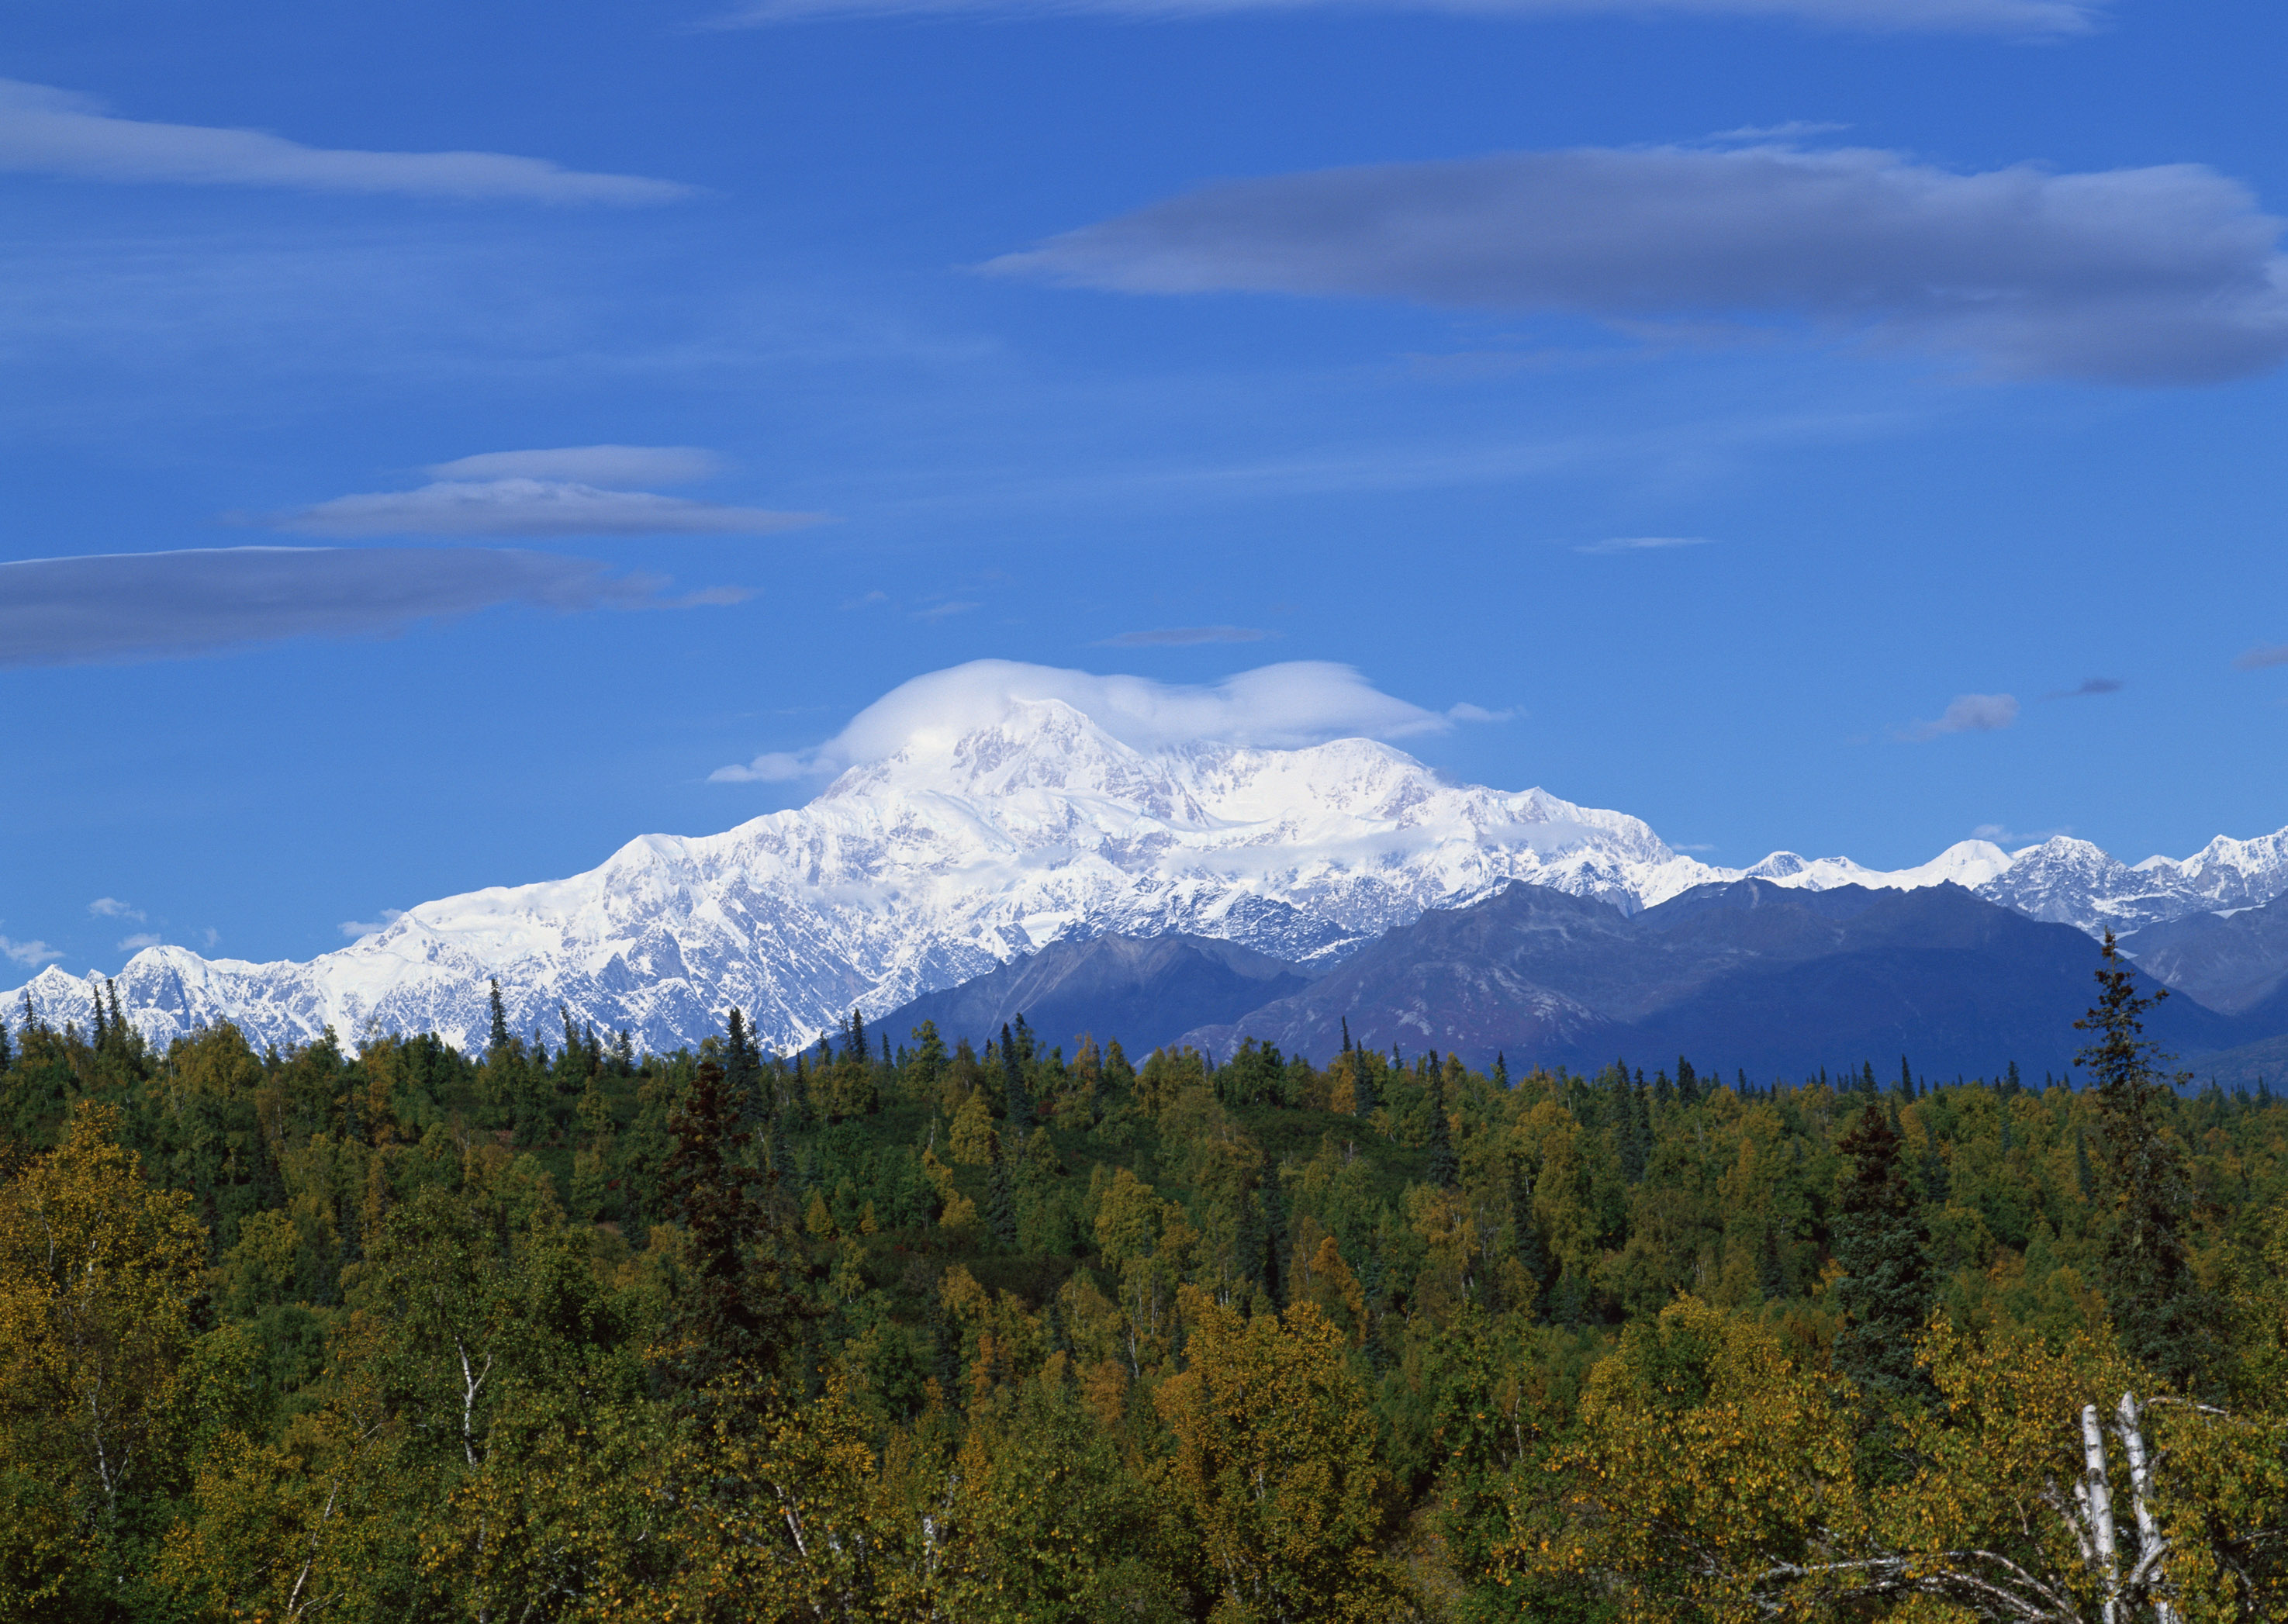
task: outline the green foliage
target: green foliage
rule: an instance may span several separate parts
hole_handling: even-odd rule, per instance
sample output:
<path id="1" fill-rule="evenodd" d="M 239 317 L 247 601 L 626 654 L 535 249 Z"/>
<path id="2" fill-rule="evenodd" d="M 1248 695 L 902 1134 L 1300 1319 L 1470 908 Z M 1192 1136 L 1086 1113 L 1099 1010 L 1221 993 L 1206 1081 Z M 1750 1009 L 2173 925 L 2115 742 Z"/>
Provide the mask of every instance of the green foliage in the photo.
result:
<path id="1" fill-rule="evenodd" d="M 1879 1093 L 1871 1064 L 1769 1086 L 1693 1065 L 1579 1077 L 1347 1050 L 1325 1067 L 1251 1042 L 1222 1058 L 1164 1049 L 1136 1067 L 1109 1036 L 1053 1044 L 1016 1020 L 981 1055 L 924 1026 L 893 1053 L 857 1015 L 799 1057 L 763 1057 L 741 1015 L 695 1052 L 650 1056 L 560 1015 L 546 1045 L 497 1026 L 480 1056 L 421 1034 L 258 1053 L 225 1025 L 154 1051 L 101 1000 L 81 1028 L 16 1019 L 0 1038 L 0 1207 L 9 1216 L 0 1430 L 0 1616 L 193 1618 L 1604 1619 L 1799 1604 L 1791 1580 L 1746 1584 L 1723 1563 L 1911 1548 L 1887 1508 L 1942 1470 L 1970 1505 L 2036 1504 L 2070 1439 L 2051 1410 L 2091 1372 L 2152 1397 L 2169 1444 L 2186 1595 L 2272 1596 L 2288 1357 L 2288 1109 L 2266 1096 L 2173 1089 L 2136 1027 L 2142 1002 L 2109 958 L 2089 1056 L 2095 1089 L 1901 1081 Z M 70 1191 L 83 1230 L 109 1223 L 117 1271 L 75 1300 L 32 1241 Z M 131 1459 L 110 1488 L 76 1410 L 92 1370 L 115 1393 Z M 1625 1484 L 1656 1519 L 1599 1528 L 1590 1510 Z M 2213 1426 L 2165 1404 L 2189 1389 L 2233 1406 Z"/>

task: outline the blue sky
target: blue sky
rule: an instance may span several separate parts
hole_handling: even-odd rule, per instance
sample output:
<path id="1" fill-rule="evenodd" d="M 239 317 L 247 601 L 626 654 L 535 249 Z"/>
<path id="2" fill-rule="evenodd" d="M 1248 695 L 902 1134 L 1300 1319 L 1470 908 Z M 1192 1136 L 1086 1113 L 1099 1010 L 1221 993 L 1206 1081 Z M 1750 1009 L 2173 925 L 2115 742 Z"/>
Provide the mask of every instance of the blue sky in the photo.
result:
<path id="1" fill-rule="evenodd" d="M 1512 713 L 1404 741 L 1456 776 L 1630 810 L 1720 863 L 1781 848 L 1903 865 L 1985 827 L 2027 838 L 2070 828 L 2131 860 L 2288 823 L 2288 564 L 2282 549 L 2288 166 L 2276 110 L 2288 22 L 2277 6 L 2004 0 L 1678 0 L 1674 4 L 810 6 L 753 15 L 700 4 L 211 8 L 35 2 L 0 40 L 0 704 L 10 764 L 0 818 L 0 967 L 112 968 L 150 936 L 241 957 L 308 956 L 392 906 L 584 869 L 640 831 L 708 832 L 811 793 L 806 781 L 711 781 L 724 764 L 809 749 L 908 677 L 983 657 L 1202 684 L 1276 661 L 1342 661 L 1409 706 Z"/>

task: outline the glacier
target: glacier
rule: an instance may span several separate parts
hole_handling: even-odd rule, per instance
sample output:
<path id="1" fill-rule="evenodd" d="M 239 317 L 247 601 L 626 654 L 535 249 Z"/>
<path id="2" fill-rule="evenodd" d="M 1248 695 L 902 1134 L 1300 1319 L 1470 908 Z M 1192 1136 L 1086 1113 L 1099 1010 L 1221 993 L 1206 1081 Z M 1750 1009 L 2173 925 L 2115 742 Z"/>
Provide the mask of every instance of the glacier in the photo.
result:
<path id="1" fill-rule="evenodd" d="M 1455 784 L 1391 744 L 1356 737 L 1291 749 L 1207 743 L 1140 749 L 1061 699 L 1016 700 L 977 726 L 917 729 L 890 753 L 850 766 L 812 802 L 704 836 L 641 836 L 587 873 L 558 881 L 479 891 L 416 905 L 375 933 L 306 963 L 209 959 L 175 945 L 143 948 L 113 978 L 123 1013 L 155 1043 L 227 1018 L 259 1044 L 306 1043 L 330 1029 L 346 1045 L 385 1033 L 433 1030 L 465 1049 L 486 1042 L 489 980 L 497 977 L 515 1030 L 557 1044 L 563 1016 L 659 1051 L 697 1042 L 739 1006 L 769 1047 L 801 1047 L 856 1010 L 872 1017 L 1061 939 L 1182 932 L 1222 939 L 1294 962 L 1330 962 L 1385 931 L 1515 882 L 1548 885 L 1634 911 L 1709 882 L 1751 876 L 1809 888 L 1957 884 L 2027 914 L 2094 932 L 2259 905 L 2288 891 L 2288 830 L 2246 842 L 2220 838 L 2190 858 L 2123 864 L 2089 843 L 2061 836 L 2011 852 L 1985 841 L 1961 842 L 1920 867 L 1890 872 L 1780 852 L 1744 870 L 1712 867 L 1667 847 L 1642 820 L 1549 796 Z M 85 1025 L 103 978 L 48 969 L 0 1000 L 0 1012 Z"/>

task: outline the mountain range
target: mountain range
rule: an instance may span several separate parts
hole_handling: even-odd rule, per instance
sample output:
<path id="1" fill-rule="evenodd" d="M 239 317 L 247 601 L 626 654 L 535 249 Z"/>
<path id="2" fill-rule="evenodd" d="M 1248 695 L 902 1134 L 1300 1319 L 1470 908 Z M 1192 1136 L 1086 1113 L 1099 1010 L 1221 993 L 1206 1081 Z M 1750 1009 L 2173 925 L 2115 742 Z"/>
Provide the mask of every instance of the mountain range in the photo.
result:
<path id="1" fill-rule="evenodd" d="M 856 1007 L 872 1018 L 1062 942 L 1182 936 L 1231 944 L 1317 976 L 1396 928 L 1521 887 L 1595 903 L 1623 919 L 1711 884 L 1755 880 L 1777 891 L 1913 891 L 1950 883 L 2031 919 L 2093 931 L 2146 931 L 2189 921 L 2168 962 L 2191 964 L 2199 917 L 2260 906 L 2288 891 L 2288 830 L 2247 842 L 2219 838 L 2191 858 L 2122 864 L 2088 843 L 2059 836 L 2011 853 L 1982 840 L 1959 843 L 1921 867 L 1888 873 L 1779 852 L 1746 869 L 1718 868 L 1669 848 L 1641 820 L 1549 796 L 1454 784 L 1392 745 L 1355 738 L 1290 749 L 1210 743 L 1138 749 L 1060 700 L 1011 700 L 993 715 L 913 729 L 896 748 L 848 768 L 808 805 L 760 816 L 716 836 L 638 837 L 590 872 L 557 882 L 491 888 L 413 906 L 383 930 L 306 963 L 215 960 L 166 944 L 138 952 L 115 978 L 128 1017 L 156 1042 L 226 1018 L 262 1042 L 298 1043 L 331 1027 L 347 1042 L 371 1030 L 433 1030 L 465 1046 L 483 1041 L 489 978 L 497 977 L 517 1029 L 554 1034 L 560 1011 L 659 1050 L 694 1042 L 742 1007 L 767 1045 L 799 1046 Z M 94 978 L 48 968 L 0 1004 L 84 1023 Z"/>

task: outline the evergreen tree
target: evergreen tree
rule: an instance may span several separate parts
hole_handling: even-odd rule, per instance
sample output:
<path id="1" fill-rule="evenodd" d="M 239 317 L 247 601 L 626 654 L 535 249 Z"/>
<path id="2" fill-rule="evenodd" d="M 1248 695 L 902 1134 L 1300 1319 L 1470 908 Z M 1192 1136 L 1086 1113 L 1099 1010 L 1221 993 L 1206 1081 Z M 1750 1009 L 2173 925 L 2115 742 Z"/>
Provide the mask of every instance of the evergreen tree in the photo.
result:
<path id="1" fill-rule="evenodd" d="M 1649 1151 L 1648 1121 L 1640 1123 L 1638 1094 L 1624 1073 L 1615 1082 L 1613 1089 L 1616 1151 L 1625 1182 L 1632 1185 L 1638 1184 L 1643 1176 Z"/>
<path id="2" fill-rule="evenodd" d="M 1489 1079 L 1497 1090 L 1506 1091 L 1511 1086 L 1505 1062 L 1505 1056 L 1498 1050 Z"/>
<path id="3" fill-rule="evenodd" d="M 2221 1306 L 2192 1271 L 2185 1235 L 2195 1198 L 2181 1153 L 2168 1133 L 2165 1118 L 2175 1094 L 2158 1069 L 2171 1059 L 2142 1034 L 2142 1017 L 2169 994 L 2165 987 L 2143 996 L 2109 930 L 2101 947 L 2099 1001 L 2075 1026 L 2096 1036 L 2075 1058 L 2096 1086 L 2100 1149 L 2097 1183 L 2101 1205 L 2106 1209 L 2101 1248 L 2101 1278 L 2109 1310 L 2124 1348 L 2132 1357 L 2180 1386 L 2214 1375 Z"/>
<path id="4" fill-rule="evenodd" d="M 1351 1052 L 1352 1045 L 1350 1035 L 1347 1029 L 1347 1020 L 1346 1015 L 1340 1018 L 1341 1046 L 1341 1052 L 1345 1054 Z"/>
<path id="5" fill-rule="evenodd" d="M 12 1054 L 7 1025 L 4 1019 L 0 1019 L 0 1073 L 4 1073 L 12 1066 Z"/>
<path id="6" fill-rule="evenodd" d="M 1927 1238 L 1915 1198 L 1903 1176 L 1900 1139 L 1878 1105 L 1870 1099 L 1856 1125 L 1838 1142 L 1838 1149 L 1851 1160 L 1840 1193 L 1834 1232 L 1834 1258 L 1844 1272 L 1834 1287 L 1846 1322 L 1835 1341 L 1834 1365 L 1872 1397 L 1920 1401 L 1932 1394 L 1927 1378 L 1915 1364 L 1915 1344 L 1933 1304 L 1934 1285 L 1926 1252 Z"/>
<path id="7" fill-rule="evenodd" d="M 490 1025 L 488 1046 L 488 1058 L 497 1061 L 504 1058 L 512 1042 L 504 1001 L 497 978 L 489 979 L 489 1002 Z"/>
<path id="8" fill-rule="evenodd" d="M 742 1125 L 751 1127 L 767 1114 L 767 1104 L 763 1098 L 760 1062 L 742 1010 L 735 1006 L 729 1010 L 724 1061 L 725 1081 Z"/>
<path id="9" fill-rule="evenodd" d="M 1034 1125 L 1032 1103 L 1016 1044 L 1010 1026 L 1004 1023 L 1000 1047 L 1005 1085 L 1005 1118 L 1010 1133 L 1021 1137 L 1029 1134 Z"/>
<path id="10" fill-rule="evenodd" d="M 1768 1220 L 1763 1226 L 1757 1255 L 1759 1288 L 1767 1302 L 1783 1302 L 1790 1294 L 1786 1271 L 1775 1225 Z"/>
<path id="11" fill-rule="evenodd" d="M 1013 1180 L 1000 1135 L 995 1134 L 991 1140 L 990 1180 L 989 1208 L 989 1225 L 997 1241 L 1005 1248 L 1014 1249 L 1018 1240 L 1018 1227 Z"/>
<path id="12" fill-rule="evenodd" d="M 759 1198 L 743 1153 L 751 1137 L 737 1126 L 737 1113 L 720 1066 L 703 1061 L 667 1121 L 675 1144 L 663 1168 L 663 1182 L 690 1237 L 691 1278 L 677 1307 L 677 1384 L 691 1390 L 743 1368 L 767 1372 L 777 1368 L 798 1343 L 811 1310 L 798 1286 L 799 1254 L 776 1207 Z"/>
<path id="13" fill-rule="evenodd" d="M 1903 1100 L 1911 1102 L 1916 1097 L 1914 1078 L 1907 1056 L 1902 1053 L 1899 1094 Z"/>
<path id="14" fill-rule="evenodd" d="M 1677 1088 L 1680 1102 L 1688 1106 L 1697 1105 L 1703 1097 L 1699 1077 L 1688 1059 L 1680 1055 L 1677 1076 Z"/>
<path id="15" fill-rule="evenodd" d="M 1380 1103 L 1375 1076 L 1376 1066 L 1368 1051 L 1362 1046 L 1352 1050 L 1351 1058 L 1354 1088 L 1354 1108 L 1355 1115 L 1363 1119 L 1370 1116 Z"/>
<path id="16" fill-rule="evenodd" d="M 1427 1162 L 1425 1177 L 1433 1187 L 1451 1190 L 1458 1184 L 1458 1164 L 1452 1144 L 1441 1075 L 1434 1072 L 1429 1078 Z"/>
<path id="17" fill-rule="evenodd" d="M 1925 1116 L 1922 1125 L 1925 1144 L 1922 1157 L 1923 1178 L 1927 1200 L 1934 1206 L 1945 1206 L 1950 1195 L 1950 1183 L 1948 1166 L 1941 1153 L 1930 1119 Z"/>
<path id="18" fill-rule="evenodd" d="M 1285 1195 L 1276 1167 L 1267 1148 L 1263 1152 L 1258 1175 L 1258 1195 L 1262 1211 L 1264 1261 L 1263 1279 L 1265 1293 L 1275 1308 L 1285 1308 L 1288 1299 L 1288 1264 L 1291 1248 Z"/>

